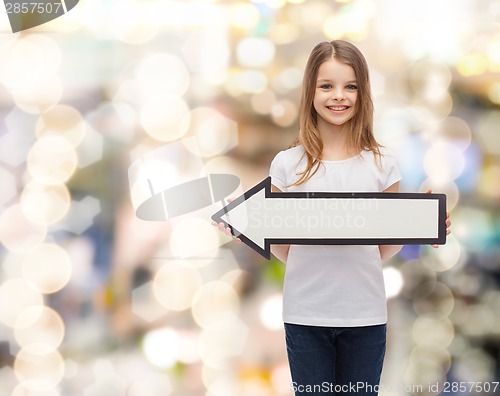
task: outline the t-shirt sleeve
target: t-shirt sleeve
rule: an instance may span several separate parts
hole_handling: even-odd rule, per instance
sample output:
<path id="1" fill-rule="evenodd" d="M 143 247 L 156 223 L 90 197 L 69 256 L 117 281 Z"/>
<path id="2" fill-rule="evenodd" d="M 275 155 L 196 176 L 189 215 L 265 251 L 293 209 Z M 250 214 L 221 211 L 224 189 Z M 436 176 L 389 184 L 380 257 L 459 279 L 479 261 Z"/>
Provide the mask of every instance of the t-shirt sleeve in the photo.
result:
<path id="1" fill-rule="evenodd" d="M 396 155 L 391 152 L 385 152 L 384 155 L 385 164 L 384 168 L 385 178 L 385 182 L 383 188 L 384 190 L 388 188 L 397 182 L 401 180 L 401 174 L 398 162 Z"/>
<path id="2" fill-rule="evenodd" d="M 280 151 L 274 158 L 271 163 L 270 168 L 269 174 L 271 177 L 271 183 L 275 186 L 282 191 L 286 191 L 286 187 L 287 183 L 286 178 L 286 171 L 284 161 L 284 151 Z"/>

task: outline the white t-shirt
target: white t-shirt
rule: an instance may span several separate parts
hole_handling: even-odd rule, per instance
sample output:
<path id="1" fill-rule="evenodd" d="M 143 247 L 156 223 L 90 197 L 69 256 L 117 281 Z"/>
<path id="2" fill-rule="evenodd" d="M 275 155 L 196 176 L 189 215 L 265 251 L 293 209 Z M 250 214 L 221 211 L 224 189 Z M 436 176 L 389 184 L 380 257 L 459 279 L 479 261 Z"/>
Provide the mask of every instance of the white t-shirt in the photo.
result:
<path id="1" fill-rule="evenodd" d="M 387 323 L 387 312 L 385 292 L 380 253 L 377 245 L 291 245 L 286 265 L 283 302 L 283 320 L 287 323 L 322 326 L 340 327 L 363 326 Z M 287 187 L 298 180 L 307 163 L 302 145 L 277 153 L 271 164 L 270 173 L 273 185 L 285 192 L 299 191 L 324 192 L 379 192 L 383 191 L 401 179 L 396 157 L 382 148 L 381 170 L 377 166 L 373 153 L 365 150 L 358 156 L 338 161 L 323 161 L 315 175 L 306 182 L 298 186 Z"/>

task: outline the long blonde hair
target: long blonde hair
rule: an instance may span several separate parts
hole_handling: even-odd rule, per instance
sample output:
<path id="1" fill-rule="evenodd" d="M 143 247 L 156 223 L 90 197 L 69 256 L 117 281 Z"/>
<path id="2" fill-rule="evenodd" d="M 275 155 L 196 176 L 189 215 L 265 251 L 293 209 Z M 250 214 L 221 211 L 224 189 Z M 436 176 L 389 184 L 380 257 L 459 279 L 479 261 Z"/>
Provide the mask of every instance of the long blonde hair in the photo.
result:
<path id="1" fill-rule="evenodd" d="M 358 87 L 358 94 L 354 110 L 354 116 L 348 123 L 348 140 L 352 149 L 358 152 L 365 150 L 373 152 L 377 159 L 381 159 L 380 147 L 373 134 L 373 107 L 367 62 L 359 49 L 352 44 L 342 40 L 320 43 L 313 48 L 305 68 L 300 106 L 299 121 L 300 128 L 298 137 L 292 146 L 302 144 L 308 161 L 305 170 L 300 174 L 300 178 L 291 185 L 299 185 L 304 183 L 312 177 L 317 171 L 322 160 L 323 143 L 317 125 L 317 114 L 313 104 L 319 67 L 325 61 L 334 58 L 341 62 L 351 66 L 354 70 Z"/>

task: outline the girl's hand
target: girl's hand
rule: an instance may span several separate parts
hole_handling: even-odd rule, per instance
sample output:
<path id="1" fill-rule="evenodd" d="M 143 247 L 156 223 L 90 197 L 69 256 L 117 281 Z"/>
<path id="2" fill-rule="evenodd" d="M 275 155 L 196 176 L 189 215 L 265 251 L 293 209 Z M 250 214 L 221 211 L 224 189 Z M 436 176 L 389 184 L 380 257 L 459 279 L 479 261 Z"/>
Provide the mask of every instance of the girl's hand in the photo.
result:
<path id="1" fill-rule="evenodd" d="M 219 230 L 227 235 L 227 236 L 232 237 L 239 243 L 241 242 L 241 239 L 233 236 L 230 228 L 225 226 L 223 222 L 219 223 L 216 223 L 216 222 L 212 220 L 211 224 L 216 227 L 218 227 Z M 228 198 L 228 203 L 232 202 L 235 199 L 233 198 Z"/>
<path id="2" fill-rule="evenodd" d="M 446 212 L 446 235 L 449 235 L 451 232 L 451 230 L 449 229 L 451 225 L 451 221 L 450 219 L 449 212 Z M 440 246 L 436 244 L 432 244 L 434 245 L 430 245 L 434 248 L 438 248 Z M 432 190 L 428 190 L 424 193 L 432 193 Z"/>

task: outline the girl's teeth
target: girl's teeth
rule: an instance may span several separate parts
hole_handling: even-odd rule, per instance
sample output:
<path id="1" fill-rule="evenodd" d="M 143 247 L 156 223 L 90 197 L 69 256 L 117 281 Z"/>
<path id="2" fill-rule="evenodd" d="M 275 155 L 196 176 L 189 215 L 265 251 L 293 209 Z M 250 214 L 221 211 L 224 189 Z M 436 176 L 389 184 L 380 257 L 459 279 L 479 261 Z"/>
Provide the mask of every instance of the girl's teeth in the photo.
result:
<path id="1" fill-rule="evenodd" d="M 331 109 L 335 111 L 341 111 L 347 109 L 347 107 L 328 107 Z"/>

